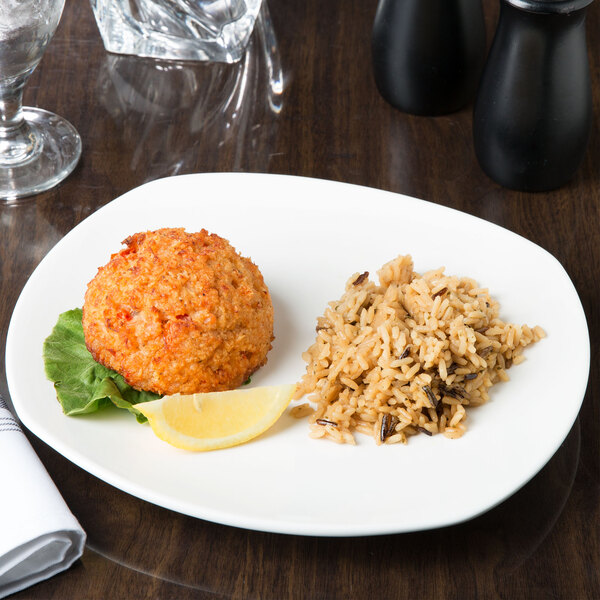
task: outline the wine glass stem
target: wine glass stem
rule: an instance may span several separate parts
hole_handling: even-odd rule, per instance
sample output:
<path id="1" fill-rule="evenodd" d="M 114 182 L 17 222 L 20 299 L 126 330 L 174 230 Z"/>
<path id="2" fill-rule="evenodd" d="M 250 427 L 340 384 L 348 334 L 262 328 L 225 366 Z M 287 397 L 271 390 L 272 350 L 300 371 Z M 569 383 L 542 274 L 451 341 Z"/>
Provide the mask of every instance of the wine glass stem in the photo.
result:
<path id="1" fill-rule="evenodd" d="M 18 78 L 17 80 L 0 88 L 0 166 L 8 167 L 21 164 L 36 155 L 39 149 L 39 143 L 34 132 L 25 119 L 23 114 L 22 105 L 23 88 L 26 80 L 25 78 Z"/>

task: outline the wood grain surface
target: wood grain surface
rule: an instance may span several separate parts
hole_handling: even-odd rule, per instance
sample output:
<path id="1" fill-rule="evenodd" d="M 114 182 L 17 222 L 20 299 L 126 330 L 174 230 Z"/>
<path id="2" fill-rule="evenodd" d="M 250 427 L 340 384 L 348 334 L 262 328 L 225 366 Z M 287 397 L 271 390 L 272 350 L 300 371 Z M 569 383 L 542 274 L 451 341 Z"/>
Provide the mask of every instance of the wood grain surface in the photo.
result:
<path id="1" fill-rule="evenodd" d="M 247 531 L 188 518 L 129 496 L 79 469 L 31 434 L 32 443 L 89 538 L 83 558 L 66 572 L 13 596 L 19 599 L 197 598 L 316 599 L 377 598 L 600 598 L 600 436 L 599 391 L 600 165 L 600 6 L 593 2 L 588 11 L 588 45 L 594 97 L 593 129 L 585 160 L 575 178 L 564 188 L 545 194 L 520 193 L 502 188 L 482 174 L 473 151 L 471 106 L 451 115 L 433 118 L 405 115 L 387 105 L 375 90 L 370 63 L 370 35 L 376 0 L 272 0 L 243 62 L 237 65 L 170 64 L 106 54 L 87 0 L 67 0 L 62 22 L 44 58 L 26 87 L 25 102 L 62 114 L 74 124 L 83 138 L 83 157 L 75 172 L 58 188 L 14 205 L 0 204 L 0 391 L 10 404 L 4 369 L 4 349 L 11 312 L 26 280 L 49 249 L 84 218 L 119 195 L 147 181 L 173 174 L 214 171 L 249 171 L 291 174 L 343 181 L 411 195 L 482 217 L 528 238 L 554 255 L 570 274 L 587 314 L 592 350 L 590 380 L 581 412 L 566 441 L 544 469 L 518 493 L 487 513 L 468 522 L 443 529 L 410 534 L 346 539 L 290 536 Z M 489 43 L 499 14 L 497 0 L 483 0 Z M 556 386 L 569 387 L 567 347 L 556 372 Z M 531 436 L 553 415 L 540 415 L 540 422 L 531 424 Z M 269 80 L 268 73 L 281 67 L 282 81 Z"/>

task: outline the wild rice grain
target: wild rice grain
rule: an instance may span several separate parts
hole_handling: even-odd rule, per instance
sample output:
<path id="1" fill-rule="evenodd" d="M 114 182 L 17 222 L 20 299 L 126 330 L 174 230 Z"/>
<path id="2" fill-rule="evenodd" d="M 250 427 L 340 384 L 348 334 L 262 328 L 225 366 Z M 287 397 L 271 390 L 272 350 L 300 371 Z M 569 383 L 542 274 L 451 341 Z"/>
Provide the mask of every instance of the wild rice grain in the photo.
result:
<path id="1" fill-rule="evenodd" d="M 489 398 L 489 390 L 496 382 L 509 380 L 506 369 L 523 361 L 522 349 L 546 336 L 542 328 L 508 324 L 499 319 L 499 304 L 472 279 L 445 275 L 443 267 L 420 275 L 414 271 L 411 256 L 399 256 L 378 270 L 379 285 L 369 280 L 367 271 L 350 277 L 341 299 L 331 302 L 318 322 L 316 342 L 302 355 L 307 364 L 306 373 L 297 387 L 296 398 L 307 395 L 316 408 L 309 418 L 311 437 L 328 439 L 341 443 L 355 443 L 353 432 L 371 434 L 378 444 L 406 443 L 408 436 L 421 432 L 430 435 L 441 433 L 450 438 L 461 437 L 466 430 L 466 406 L 485 403 Z"/>

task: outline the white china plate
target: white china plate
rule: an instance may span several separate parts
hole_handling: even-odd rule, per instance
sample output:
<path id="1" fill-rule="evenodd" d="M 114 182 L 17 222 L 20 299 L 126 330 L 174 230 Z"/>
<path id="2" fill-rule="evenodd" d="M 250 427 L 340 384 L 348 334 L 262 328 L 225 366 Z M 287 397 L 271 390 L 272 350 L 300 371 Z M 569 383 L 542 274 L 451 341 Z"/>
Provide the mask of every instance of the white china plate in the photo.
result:
<path id="1" fill-rule="evenodd" d="M 13 313 L 7 340 L 6 368 L 11 397 L 20 420 L 37 436 L 80 467 L 112 485 L 149 502 L 205 520 L 250 529 L 301 535 L 346 536 L 397 533 L 440 527 L 470 519 L 505 500 L 535 475 L 557 451 L 577 417 L 587 384 L 590 351 L 586 319 L 575 288 L 559 262 L 546 251 L 518 235 L 483 220 L 435 204 L 392 193 L 342 183 L 287 176 L 233 173 L 188 175 L 154 181 L 124 194 L 80 223 L 45 256 L 25 286 Z M 129 234 L 167 226 L 184 226 L 189 232 L 204 228 L 223 236 L 259 266 L 271 291 L 275 310 L 275 342 L 266 366 L 252 378 L 252 386 L 296 382 L 304 372 L 303 351 L 313 342 L 316 320 L 328 302 L 340 296 L 349 275 L 367 270 L 374 274 L 381 265 L 400 254 L 411 254 L 419 273 L 444 265 L 448 274 L 472 276 L 499 300 L 504 320 L 543 326 L 548 337 L 527 350 L 525 362 L 510 370 L 511 381 L 494 386 L 489 404 L 469 411 L 468 432 L 459 440 L 416 435 L 407 445 L 377 447 L 371 438 L 359 435 L 356 447 L 309 439 L 307 420 L 295 420 L 286 413 L 270 431 L 246 445 L 208 453 L 188 453 L 167 445 L 125 411 L 112 410 L 81 417 L 65 417 L 43 372 L 42 345 L 61 312 L 81 305 L 87 283 Z M 567 358 L 568 374 L 557 375 L 558 362 Z"/>

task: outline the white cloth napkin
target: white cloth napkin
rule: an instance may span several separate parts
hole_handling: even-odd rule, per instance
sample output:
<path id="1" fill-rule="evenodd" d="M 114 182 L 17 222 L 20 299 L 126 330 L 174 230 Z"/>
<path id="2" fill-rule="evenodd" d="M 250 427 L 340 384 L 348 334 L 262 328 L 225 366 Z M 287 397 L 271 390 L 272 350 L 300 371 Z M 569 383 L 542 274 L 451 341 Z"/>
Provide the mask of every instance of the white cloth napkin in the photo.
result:
<path id="1" fill-rule="evenodd" d="M 70 567 L 82 554 L 85 543 L 86 534 L 70 511 L 47 472 L 4 402 L 0 396 L 0 599 L 48 578 Z"/>

